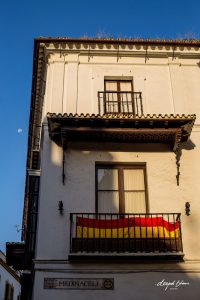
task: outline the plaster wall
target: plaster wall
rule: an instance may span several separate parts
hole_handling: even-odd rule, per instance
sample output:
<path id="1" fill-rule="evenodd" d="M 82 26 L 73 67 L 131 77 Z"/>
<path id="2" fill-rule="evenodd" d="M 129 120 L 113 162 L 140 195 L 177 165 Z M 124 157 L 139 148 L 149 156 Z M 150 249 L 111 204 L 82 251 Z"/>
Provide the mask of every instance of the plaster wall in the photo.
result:
<path id="1" fill-rule="evenodd" d="M 199 181 L 200 111 L 200 77 L 199 58 L 188 57 L 187 59 L 180 56 L 174 58 L 165 56 L 149 57 L 146 62 L 144 56 L 129 55 L 116 57 L 116 54 L 102 55 L 88 55 L 73 51 L 64 55 L 56 53 L 50 56 L 48 63 L 44 109 L 43 114 L 44 118 L 41 151 L 41 176 L 35 266 L 34 299 L 61 299 L 65 297 L 76 300 L 89 298 L 96 299 L 146 299 L 199 299 L 199 269 L 195 271 L 195 266 L 200 260 L 200 230 L 200 204 L 199 200 L 200 188 Z M 119 263 L 118 267 L 105 263 L 93 266 L 87 264 L 77 265 L 67 262 L 69 251 L 70 223 L 70 212 L 95 212 L 95 164 L 97 162 L 145 162 L 147 170 L 149 209 L 150 213 L 181 213 L 183 246 L 185 262 L 177 266 L 175 271 L 171 272 L 175 265 L 171 266 L 163 271 L 163 265 L 154 270 L 153 263 L 141 270 L 135 271 L 139 267 L 131 264 L 128 270 L 124 263 Z M 132 78 L 134 90 L 142 92 L 144 114 L 197 114 L 197 119 L 189 142 L 183 145 L 180 164 L 180 185 L 177 186 L 176 176 L 177 172 L 175 156 L 166 144 L 141 144 L 125 145 L 69 143 L 66 153 L 65 173 L 66 177 L 65 185 L 62 184 L 62 149 L 50 140 L 45 117 L 47 112 L 60 113 L 98 113 L 98 100 L 97 93 L 104 90 L 104 78 L 115 77 Z M 44 277 L 60 278 L 85 277 L 115 277 L 115 289 L 111 291 L 85 291 L 43 290 Z M 175 291 L 166 291 L 154 285 L 163 279 L 170 281 L 183 280 L 190 283 L 190 288 L 181 288 Z M 191 205 L 191 216 L 185 216 L 185 204 L 188 200 Z M 64 207 L 64 215 L 60 215 L 58 209 L 58 201 L 63 201 Z M 195 261 L 189 270 L 186 264 L 191 261 Z M 38 265 L 40 261 L 45 261 L 41 269 Z"/>
<path id="2" fill-rule="evenodd" d="M 117 60 L 116 55 L 102 56 L 94 55 L 90 57 L 80 54 L 73 53 L 65 55 L 54 54 L 49 60 L 46 83 L 44 117 L 47 112 L 66 113 L 98 113 L 98 91 L 104 91 L 104 81 L 105 77 L 132 78 L 135 92 L 142 92 L 142 96 L 144 109 L 144 114 L 197 114 L 196 124 L 199 124 L 199 119 L 200 103 L 199 99 L 200 89 L 200 74 L 199 59 L 175 57 L 174 61 L 171 57 L 156 57 L 150 58 L 145 62 L 145 57 L 129 56 L 123 56 Z"/>
<path id="3" fill-rule="evenodd" d="M 199 148 L 200 140 L 199 127 L 195 127 L 192 134 L 190 144 L 186 144 L 182 151 L 180 173 L 181 171 L 180 184 L 178 187 L 176 179 L 177 171 L 175 157 L 174 153 L 169 149 L 167 145 L 139 144 L 129 145 L 101 145 L 93 143 L 90 147 L 86 144 L 69 144 L 66 154 L 66 160 L 65 169 L 66 181 L 64 186 L 62 182 L 62 149 L 50 140 L 48 134 L 48 128 L 44 125 L 44 137 L 42 147 L 41 185 L 39 201 L 39 213 L 36 259 L 66 259 L 69 252 L 69 243 L 70 213 L 91 212 L 95 212 L 95 161 L 110 162 L 145 162 L 147 166 L 147 174 L 149 201 L 150 213 L 175 213 L 180 212 L 182 215 L 182 231 L 185 259 L 200 259 L 200 240 L 197 238 L 200 234 L 199 230 L 200 226 L 200 206 L 199 202 L 200 186 L 198 181 L 199 167 Z M 191 216 L 185 216 L 185 204 L 188 200 L 191 205 Z M 63 201 L 64 207 L 64 216 L 60 215 L 58 209 L 58 201 Z"/>
<path id="4" fill-rule="evenodd" d="M 36 270 L 35 281 L 35 286 L 38 286 L 34 290 L 34 295 L 33 299 L 36 300 L 64 299 L 64 298 L 77 300 L 98 299 L 118 300 L 125 299 L 130 300 L 134 299 L 141 300 L 145 299 L 160 300 L 160 299 L 167 300 L 184 300 L 189 299 L 194 300 L 198 300 L 200 291 L 199 284 L 200 276 L 195 273 L 183 273 L 179 270 L 170 272 L 149 270 L 147 271 L 135 270 L 133 265 L 131 270 L 117 269 L 108 265 L 104 271 L 98 270 L 97 267 L 92 271 L 86 268 L 84 273 L 72 272 L 67 271 L 59 272 L 54 271 L 48 272 L 48 270 L 41 272 Z M 114 278 L 114 290 L 77 290 L 45 289 L 43 288 L 44 278 L 82 278 L 84 281 L 84 278 Z M 171 283 L 172 285 L 166 289 L 166 286 L 162 286 L 163 282 L 167 283 Z M 187 284 L 178 286 L 180 282 L 188 283 Z"/>

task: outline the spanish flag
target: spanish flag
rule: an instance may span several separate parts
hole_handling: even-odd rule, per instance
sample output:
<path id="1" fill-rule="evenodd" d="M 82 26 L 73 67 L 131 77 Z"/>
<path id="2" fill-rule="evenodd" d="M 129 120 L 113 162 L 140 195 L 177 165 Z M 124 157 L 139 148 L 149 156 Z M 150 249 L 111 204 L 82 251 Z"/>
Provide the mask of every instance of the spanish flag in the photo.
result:
<path id="1" fill-rule="evenodd" d="M 139 217 L 134 217 L 104 220 L 102 219 L 93 218 L 77 217 L 76 222 L 76 237 L 79 238 L 162 238 L 166 239 L 173 238 L 177 238 L 180 236 L 179 227 L 179 219 L 174 222 L 169 222 L 163 219 L 163 217 L 141 217 L 137 216 Z"/>

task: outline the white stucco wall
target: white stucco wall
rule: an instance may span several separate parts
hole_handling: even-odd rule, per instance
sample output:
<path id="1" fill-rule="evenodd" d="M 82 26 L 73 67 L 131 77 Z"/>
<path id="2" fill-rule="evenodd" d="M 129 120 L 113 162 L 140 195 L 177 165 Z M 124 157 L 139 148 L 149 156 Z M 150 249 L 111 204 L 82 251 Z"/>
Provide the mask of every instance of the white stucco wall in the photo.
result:
<path id="1" fill-rule="evenodd" d="M 16 280 L 16 278 L 12 276 L 12 274 L 6 269 L 1 261 L 0 262 L 0 300 L 4 300 L 5 293 L 5 289 L 6 283 L 7 282 L 13 286 L 14 290 L 13 300 L 17 300 L 17 296 L 20 295 L 21 291 L 21 286 L 18 280 Z M 3 261 L 5 257 L 0 253 L 0 259 L 3 259 Z M 9 270 L 9 267 L 8 268 Z"/>
<path id="2" fill-rule="evenodd" d="M 83 266 L 79 265 L 79 271 L 74 269 L 73 271 L 67 270 L 68 266 L 65 266 L 66 269 L 59 272 L 55 270 L 50 272 L 48 270 L 41 272 L 36 270 L 35 284 L 38 288 L 34 290 L 34 300 L 61 299 L 88 300 L 88 298 L 102 300 L 102 299 L 115 300 L 125 299 L 130 300 L 135 299 L 140 300 L 147 299 L 158 300 L 162 299 L 167 300 L 184 300 L 189 299 L 194 300 L 198 300 L 200 291 L 199 282 L 200 278 L 199 274 L 189 271 L 185 273 L 182 272 L 181 268 L 177 268 L 177 270 L 149 270 L 144 266 L 140 270 L 137 265 L 130 264 L 129 267 L 125 266 L 123 267 L 118 265 L 112 266 L 107 264 L 106 269 L 102 270 L 101 266 L 97 265 L 91 267 L 84 266 L 84 271 L 80 272 L 81 268 L 83 271 Z M 84 280 L 84 278 L 114 278 L 114 290 L 78 290 L 56 289 L 44 289 L 44 278 L 80 278 Z M 162 284 L 171 284 L 166 290 L 166 285 Z M 185 283 L 181 285 L 180 282 Z"/>
<path id="3" fill-rule="evenodd" d="M 50 141 L 46 126 L 44 136 L 42 154 L 40 204 L 39 208 L 38 239 L 37 256 L 41 258 L 47 257 L 52 258 L 64 259 L 68 250 L 66 235 L 66 228 L 69 228 L 69 212 L 94 211 L 95 207 L 95 161 L 147 162 L 149 201 L 150 212 L 182 212 L 183 235 L 184 249 L 188 258 L 199 258 L 196 237 L 190 237 L 190 232 L 197 229 L 199 225 L 198 211 L 199 207 L 198 196 L 200 187 L 198 182 L 199 166 L 199 131 L 200 103 L 199 99 L 200 89 L 200 77 L 199 58 L 180 56 L 175 58 L 157 55 L 150 57 L 145 64 L 144 56 L 130 55 L 122 55 L 117 61 L 116 56 L 107 52 L 103 55 L 93 55 L 89 56 L 80 52 L 67 52 L 62 55 L 56 52 L 48 59 L 48 64 L 44 112 L 44 119 L 47 112 L 64 113 L 98 113 L 98 102 L 97 93 L 104 90 L 104 78 L 110 76 L 125 76 L 133 78 L 134 91 L 141 91 L 142 95 L 145 114 L 188 114 L 195 113 L 197 118 L 191 138 L 193 145 L 190 150 L 182 149 L 180 187 L 176 183 L 176 176 L 177 172 L 174 153 L 170 150 L 157 145 L 148 151 L 150 145 L 136 146 L 130 147 L 130 151 L 123 152 L 125 148 L 117 149 L 97 150 L 99 146 L 90 151 L 81 151 L 69 144 L 66 156 L 66 185 L 62 185 L 62 149 Z M 64 202 L 65 212 L 64 217 L 59 216 L 57 208 L 60 200 Z M 191 204 L 191 217 L 185 217 L 185 204 L 188 200 Z M 56 251 L 52 249 L 51 244 L 52 236 L 58 246 Z M 185 50 L 188 54 L 197 54 L 193 48 L 191 51 Z M 56 221 L 52 223 L 52 218 Z"/>
<path id="4" fill-rule="evenodd" d="M 66 296 L 70 299 L 85 299 L 89 297 L 97 299 L 146 299 L 188 299 L 197 300 L 199 292 L 198 286 L 200 270 L 194 267 L 200 260 L 200 204 L 199 200 L 200 188 L 199 182 L 200 162 L 200 103 L 199 99 L 200 91 L 200 77 L 199 58 L 193 57 L 198 53 L 192 49 L 193 56 L 184 57 L 180 55 L 174 58 L 159 54 L 163 50 L 157 49 L 159 55 L 150 58 L 145 62 L 144 56 L 132 54 L 120 56 L 117 61 L 116 54 L 96 55 L 89 56 L 80 51 L 72 52 L 67 52 L 63 55 L 55 53 L 49 57 L 48 64 L 44 109 L 43 114 L 44 118 L 42 147 L 41 152 L 41 175 L 35 268 L 36 272 L 34 287 L 34 299 L 62 299 Z M 123 274 L 117 272 L 113 265 L 106 272 L 107 264 L 103 263 L 95 269 L 102 268 L 101 275 L 96 270 L 92 274 L 87 268 L 87 264 L 79 265 L 75 273 L 71 272 L 75 265 L 68 262 L 70 229 L 70 212 L 95 212 L 95 161 L 124 162 L 145 162 L 147 167 L 147 176 L 150 212 L 169 213 L 181 212 L 182 216 L 182 236 L 185 262 L 179 265 L 174 273 L 170 271 L 174 264 L 162 273 L 162 266 L 155 272 L 150 271 L 153 266 L 149 266 L 147 271 L 131 273 L 137 266 L 131 265 L 129 271 L 125 270 Z M 48 130 L 45 117 L 47 112 L 60 113 L 98 113 L 98 102 L 97 93 L 104 90 L 104 80 L 106 76 L 133 77 L 134 91 L 142 91 L 144 114 L 197 114 L 197 119 L 189 143 L 183 146 L 180 164 L 180 185 L 177 187 L 176 176 L 177 172 L 175 156 L 168 146 L 159 144 L 107 145 L 93 144 L 89 145 L 69 143 L 66 153 L 66 162 L 65 166 L 66 180 L 65 185 L 62 184 L 62 149 L 49 139 Z M 79 291 L 43 290 L 44 277 L 60 278 L 65 277 L 103 277 L 110 276 L 115 278 L 116 286 L 115 291 Z M 166 292 L 162 288 L 155 287 L 155 283 L 161 281 L 164 277 L 165 281 L 181 280 L 190 281 L 190 287 Z M 185 216 L 185 202 L 191 202 L 191 216 Z M 63 201 L 64 207 L 64 213 L 62 217 L 58 212 L 58 201 Z M 40 269 L 37 264 L 41 261 L 46 261 L 45 265 Z M 123 263 L 118 265 L 120 270 L 124 268 Z M 59 265 L 53 266 L 54 262 L 59 260 Z M 192 262 L 191 269 L 185 264 Z M 179 270 L 184 270 L 180 277 Z M 191 51 L 185 50 L 189 55 Z"/>
<path id="5" fill-rule="evenodd" d="M 41 182 L 38 225 L 37 256 L 38 259 L 66 259 L 69 251 L 69 214 L 77 212 L 95 212 L 95 161 L 110 162 L 145 162 L 147 165 L 147 175 L 150 213 L 175 213 L 180 212 L 182 215 L 182 231 L 184 251 L 186 259 L 200 259 L 200 240 L 196 238 L 200 235 L 199 229 L 200 227 L 200 206 L 198 196 L 200 192 L 200 187 L 198 182 L 199 166 L 196 162 L 199 160 L 199 153 L 200 135 L 197 127 L 190 138 L 194 144 L 194 149 L 188 150 L 182 150 L 180 173 L 180 186 L 177 186 L 176 177 L 177 171 L 176 166 L 175 155 L 167 145 L 133 145 L 128 147 L 127 145 L 116 145 L 114 150 L 112 144 L 112 150 L 103 150 L 103 144 L 101 150 L 99 144 L 93 144 L 93 150 L 88 150 L 86 145 L 82 144 L 82 150 L 73 144 L 70 144 L 66 153 L 66 182 L 64 186 L 62 183 L 62 149 L 49 139 L 48 133 L 48 129 L 45 125 L 44 134 L 44 139 L 42 151 Z M 185 215 L 185 204 L 188 200 L 191 204 L 191 214 L 189 217 Z M 60 216 L 58 209 L 58 201 L 63 201 L 64 207 L 64 215 Z M 52 248 L 52 241 L 57 246 Z"/>
<path id="6" fill-rule="evenodd" d="M 197 114 L 196 124 L 199 124 L 199 119 L 200 103 L 199 99 L 200 89 L 200 75 L 199 58 L 184 59 L 180 57 L 173 60 L 171 57 L 157 57 L 149 58 L 145 64 L 144 57 L 136 57 L 132 56 L 126 57 L 122 57 L 117 63 L 115 56 L 94 56 L 88 61 L 87 56 L 80 54 L 71 54 L 63 56 L 56 54 L 49 58 L 46 87 L 44 117 L 47 112 L 64 113 L 98 113 L 98 91 L 104 91 L 104 78 L 109 76 L 126 77 L 132 78 L 135 92 L 142 92 L 142 96 L 144 109 L 144 114 Z"/>

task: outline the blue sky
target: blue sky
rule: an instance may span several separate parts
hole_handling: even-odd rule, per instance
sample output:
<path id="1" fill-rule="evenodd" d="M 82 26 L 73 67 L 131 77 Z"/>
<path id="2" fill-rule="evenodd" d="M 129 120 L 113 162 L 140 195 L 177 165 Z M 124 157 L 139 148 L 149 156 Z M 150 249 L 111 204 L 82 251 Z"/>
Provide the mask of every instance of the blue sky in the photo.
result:
<path id="1" fill-rule="evenodd" d="M 60 36 L 80 37 L 86 35 L 91 37 L 103 35 L 117 37 L 172 38 L 200 38 L 200 20 L 199 16 L 200 6 L 200 1 L 171 0 L 167 1 L 159 0 L 152 1 L 104 0 L 99 1 L 93 0 L 75 1 L 59 0 L 55 1 L 37 0 L 32 1 L 28 0 L 2 0 L 0 4 L 0 32 L 1 36 L 0 51 L 1 62 L 0 73 L 0 99 L 1 111 L 0 126 L 1 130 L 0 141 L 0 159 L 1 173 L 0 188 L 1 192 L 0 203 L 0 249 L 5 250 L 5 241 L 19 241 L 21 224 L 24 191 L 28 125 L 32 72 L 33 38 L 43 36 L 55 37 Z M 18 225 L 19 233 L 15 226 Z"/>

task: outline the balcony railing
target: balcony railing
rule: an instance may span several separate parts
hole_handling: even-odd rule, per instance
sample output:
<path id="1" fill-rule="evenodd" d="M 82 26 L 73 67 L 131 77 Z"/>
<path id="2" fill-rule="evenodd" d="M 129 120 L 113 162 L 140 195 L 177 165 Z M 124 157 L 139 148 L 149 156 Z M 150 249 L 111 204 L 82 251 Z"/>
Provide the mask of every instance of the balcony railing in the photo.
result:
<path id="1" fill-rule="evenodd" d="M 71 223 L 70 228 L 70 254 L 87 254 L 92 253 L 96 254 L 111 253 L 155 253 L 165 253 L 172 254 L 183 253 L 182 243 L 180 214 L 173 213 L 141 214 L 107 214 L 103 213 L 99 214 L 83 213 L 70 213 L 70 219 Z"/>
<path id="2" fill-rule="evenodd" d="M 141 115 L 143 114 L 142 93 L 140 92 L 120 91 L 121 92 L 107 91 L 105 92 L 98 92 L 98 96 L 99 114 L 115 114 L 124 113 L 128 114 Z"/>

